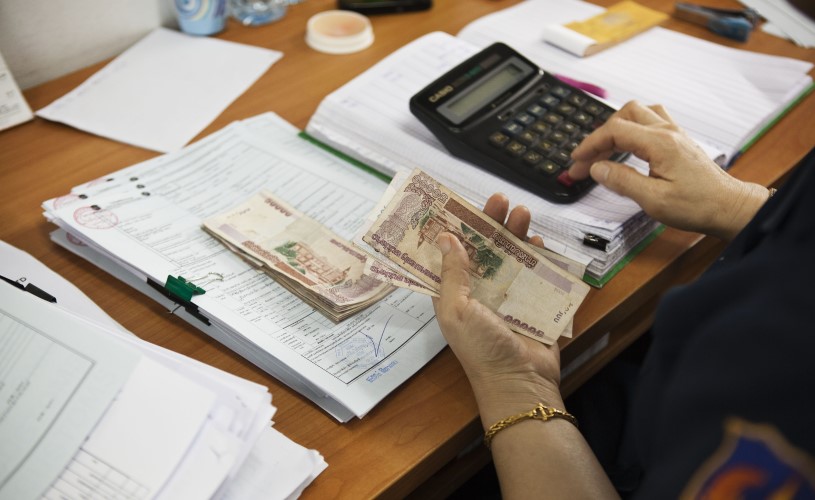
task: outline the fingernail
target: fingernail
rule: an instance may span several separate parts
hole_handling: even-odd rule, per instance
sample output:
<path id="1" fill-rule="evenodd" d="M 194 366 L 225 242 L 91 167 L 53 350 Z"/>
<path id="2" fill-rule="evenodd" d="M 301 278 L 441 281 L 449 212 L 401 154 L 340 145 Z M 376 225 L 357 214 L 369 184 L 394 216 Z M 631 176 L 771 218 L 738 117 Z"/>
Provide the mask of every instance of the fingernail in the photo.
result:
<path id="1" fill-rule="evenodd" d="M 591 168 L 591 176 L 597 181 L 602 183 L 607 180 L 609 171 L 609 166 L 606 164 L 601 162 L 599 163 L 595 163 Z"/>
<path id="2" fill-rule="evenodd" d="M 451 248 L 451 244 L 449 238 L 449 236 L 445 235 L 441 235 L 437 241 L 440 250 L 442 255 L 446 255 L 450 252 Z"/>

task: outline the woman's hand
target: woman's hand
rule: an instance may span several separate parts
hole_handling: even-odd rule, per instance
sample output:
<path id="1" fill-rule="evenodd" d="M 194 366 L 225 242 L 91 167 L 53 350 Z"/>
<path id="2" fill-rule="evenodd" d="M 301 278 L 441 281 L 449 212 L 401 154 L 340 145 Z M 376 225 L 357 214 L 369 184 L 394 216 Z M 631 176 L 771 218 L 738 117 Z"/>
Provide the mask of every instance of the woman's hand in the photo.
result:
<path id="1" fill-rule="evenodd" d="M 443 253 L 442 279 L 439 298 L 434 300 L 434 307 L 445 338 L 462 365 L 470 381 L 479 404 L 484 428 L 511 414 L 529 410 L 539 402 L 562 409 L 563 403 L 559 392 L 560 372 L 558 345 L 548 346 L 511 331 L 499 317 L 470 296 L 470 281 L 468 271 L 468 256 L 458 239 L 448 233 L 436 239 Z M 530 212 L 524 207 L 517 207 L 507 216 L 509 203 L 504 195 L 493 195 L 485 206 L 484 212 L 505 226 L 519 238 L 525 239 L 530 221 Z M 542 247 L 541 237 L 532 237 L 529 241 Z"/>
<path id="2" fill-rule="evenodd" d="M 731 240 L 753 217 L 768 197 L 768 190 L 760 185 L 741 181 L 729 175 L 713 162 L 673 121 L 662 106 L 644 106 L 636 102 L 629 102 L 582 142 L 572 153 L 574 162 L 568 174 L 574 179 L 584 179 L 590 174 L 594 180 L 612 190 L 637 202 L 647 214 L 666 224 L 681 229 L 704 233 Z M 644 176 L 631 167 L 607 160 L 612 153 L 628 151 L 650 164 L 649 176 Z"/>

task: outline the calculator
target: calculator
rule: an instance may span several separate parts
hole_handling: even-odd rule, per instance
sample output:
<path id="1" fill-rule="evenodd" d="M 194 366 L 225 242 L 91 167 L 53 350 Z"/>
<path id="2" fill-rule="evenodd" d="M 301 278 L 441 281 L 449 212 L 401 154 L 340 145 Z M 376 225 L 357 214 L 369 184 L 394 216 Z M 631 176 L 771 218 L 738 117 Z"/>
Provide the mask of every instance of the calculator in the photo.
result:
<path id="1" fill-rule="evenodd" d="M 493 44 L 446 73 L 411 98 L 410 110 L 440 141 L 454 155 L 511 182 L 552 202 L 569 203 L 576 201 L 594 186 L 592 178 L 574 182 L 566 173 L 572 162 L 570 154 L 586 136 L 605 122 L 615 110 L 587 93 L 559 80 L 553 75 L 544 71 L 510 47 L 500 42 Z M 628 156 L 624 153 L 617 153 L 610 159 L 620 161 Z"/>

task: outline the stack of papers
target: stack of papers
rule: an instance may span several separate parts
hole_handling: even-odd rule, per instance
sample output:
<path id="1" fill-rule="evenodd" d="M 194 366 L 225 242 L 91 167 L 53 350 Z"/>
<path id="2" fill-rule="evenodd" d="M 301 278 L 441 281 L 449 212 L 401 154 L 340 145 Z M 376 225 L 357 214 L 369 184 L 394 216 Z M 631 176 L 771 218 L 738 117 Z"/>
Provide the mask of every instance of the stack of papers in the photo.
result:
<path id="1" fill-rule="evenodd" d="M 542 234 L 548 248 L 587 265 L 588 282 L 601 285 L 611 277 L 628 254 L 657 227 L 635 203 L 598 186 L 578 202 L 567 206 L 553 204 L 451 155 L 410 112 L 407 104 L 412 96 L 449 69 L 497 40 L 508 44 L 549 72 L 603 87 L 615 108 L 635 99 L 647 104 L 663 103 L 678 123 L 715 157 L 723 156 L 725 164 L 738 155 L 761 131 L 812 85 L 807 62 L 735 50 L 657 27 L 589 58 L 580 58 L 542 41 L 542 19 L 547 23 L 564 24 L 602 13 L 601 7 L 576 0 L 530 0 L 470 23 L 457 37 L 442 33 L 431 33 L 405 46 L 325 98 L 305 129 L 311 136 L 388 175 L 420 168 L 479 207 L 493 192 L 505 192 L 513 203 L 526 205 L 532 213 L 532 233 Z M 583 244 L 586 234 L 599 236 L 609 242 L 604 251 Z M 648 165 L 633 157 L 628 163 L 644 173 Z"/>
<path id="2" fill-rule="evenodd" d="M 5 283 L 0 283 L 0 326 L 3 360 L 0 376 L 0 431 L 4 459 L 0 469 L 0 497 L 7 498 L 222 498 L 245 498 L 244 493 L 263 490 L 267 496 L 277 498 L 295 497 L 327 466 L 319 454 L 295 444 L 269 426 L 275 410 L 268 389 L 141 340 L 124 330 L 76 289 L 28 255 L 0 241 L 1 274 L 16 283 L 35 283 L 58 298 L 54 304 Z M 78 304 L 82 315 L 64 306 Z"/>
<path id="3" fill-rule="evenodd" d="M 341 421 L 362 416 L 445 347 L 429 298 L 403 290 L 397 291 L 353 317 L 336 324 L 219 243 L 202 228 L 203 220 L 225 211 L 265 188 L 348 241 L 386 189 L 386 183 L 300 138 L 298 130 L 275 115 L 267 114 L 233 124 L 178 152 L 149 160 L 72 189 L 70 194 L 45 202 L 46 217 L 65 230 L 55 234 L 52 239 L 165 305 L 176 314 L 307 397 Z M 183 278 L 206 292 L 189 300 L 169 299 L 165 286 L 169 276 Z"/>

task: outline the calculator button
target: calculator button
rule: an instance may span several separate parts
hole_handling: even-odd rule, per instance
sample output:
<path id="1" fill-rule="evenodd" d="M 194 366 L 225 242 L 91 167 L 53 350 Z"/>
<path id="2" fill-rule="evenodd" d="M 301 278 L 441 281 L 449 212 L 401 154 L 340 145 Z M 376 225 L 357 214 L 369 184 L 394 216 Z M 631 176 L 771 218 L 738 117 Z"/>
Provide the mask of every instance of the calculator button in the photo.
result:
<path id="1" fill-rule="evenodd" d="M 559 104 L 560 100 L 556 97 L 550 94 L 548 94 L 542 98 L 540 102 L 542 106 L 543 105 L 551 108 Z"/>
<path id="2" fill-rule="evenodd" d="M 584 95 L 576 93 L 573 93 L 567 100 L 569 103 L 577 107 L 582 107 L 587 101 L 588 103 L 588 98 Z"/>
<path id="3" fill-rule="evenodd" d="M 599 104 L 594 102 L 589 102 L 591 103 L 586 104 L 583 110 L 591 114 L 596 116 L 601 114 L 603 112 L 603 108 Z"/>
<path id="4" fill-rule="evenodd" d="M 534 149 L 538 151 L 548 155 L 556 150 L 556 145 L 551 142 L 547 140 L 544 140 L 535 145 Z"/>
<path id="5" fill-rule="evenodd" d="M 543 121 L 544 121 L 550 124 L 555 125 L 559 123 L 563 120 L 563 117 L 555 113 L 549 112 L 542 117 Z"/>
<path id="6" fill-rule="evenodd" d="M 545 174 L 550 175 L 554 174 L 560 171 L 560 167 L 551 160 L 545 160 L 535 168 L 536 171 L 541 172 Z"/>
<path id="7" fill-rule="evenodd" d="M 551 154 L 549 158 L 556 163 L 562 167 L 566 167 L 570 164 L 571 160 L 571 156 L 567 153 L 561 150 L 558 150 Z"/>
<path id="8" fill-rule="evenodd" d="M 562 131 L 569 136 L 577 132 L 580 128 L 579 126 L 571 122 L 566 121 L 561 123 L 558 127 L 559 130 Z"/>
<path id="9" fill-rule="evenodd" d="M 502 129 L 503 132 L 511 136 L 514 136 L 520 133 L 524 130 L 524 127 L 519 124 L 514 122 L 510 122 L 503 126 Z"/>
<path id="10" fill-rule="evenodd" d="M 551 130 L 551 125 L 548 124 L 542 121 L 538 121 L 530 127 L 531 130 L 542 135 L 548 134 Z"/>
<path id="11" fill-rule="evenodd" d="M 545 114 L 547 110 L 543 107 L 537 104 L 533 104 L 527 109 L 527 113 L 528 113 L 534 116 L 539 117 Z"/>
<path id="12" fill-rule="evenodd" d="M 530 145 L 538 141 L 540 137 L 539 135 L 527 130 L 517 136 L 517 140 L 527 145 Z"/>
<path id="13" fill-rule="evenodd" d="M 575 181 L 568 175 L 568 171 L 564 170 L 557 178 L 558 182 L 567 187 L 571 187 L 574 183 Z"/>
<path id="14" fill-rule="evenodd" d="M 502 147 L 511 139 L 506 135 L 500 132 L 494 132 L 489 138 L 490 143 L 497 147 Z"/>
<path id="15" fill-rule="evenodd" d="M 584 127 L 590 125 L 594 121 L 594 117 L 582 111 L 579 111 L 570 117 L 571 120 L 579 125 Z"/>
<path id="16" fill-rule="evenodd" d="M 533 166 L 539 163 L 544 160 L 544 156 L 537 152 L 533 151 L 528 151 L 523 157 L 523 161 L 528 164 Z"/>
<path id="17" fill-rule="evenodd" d="M 555 111 L 560 114 L 568 116 L 572 114 L 576 109 L 575 107 L 565 102 L 562 103 L 555 107 Z"/>
<path id="18" fill-rule="evenodd" d="M 528 126 L 535 122 L 535 118 L 531 115 L 527 113 L 521 113 L 515 117 L 514 120 L 519 123 L 523 125 Z"/>
<path id="19" fill-rule="evenodd" d="M 581 131 L 575 138 L 575 139 L 578 143 L 581 142 L 590 135 L 590 133 L 586 131 Z"/>
<path id="20" fill-rule="evenodd" d="M 613 111 L 609 110 L 607 110 L 602 113 L 601 112 L 600 118 L 603 122 L 607 121 L 611 116 L 613 113 Z"/>
<path id="21" fill-rule="evenodd" d="M 561 149 L 570 153 L 579 145 L 578 141 L 573 140 L 567 142 L 561 146 Z"/>
<path id="22" fill-rule="evenodd" d="M 520 157 L 522 155 L 526 152 L 527 148 L 526 146 L 516 141 L 511 141 L 505 149 L 511 155 L 516 157 Z"/>
<path id="23" fill-rule="evenodd" d="M 551 89 L 551 93 L 556 96 L 560 98 L 564 98 L 568 96 L 570 94 L 570 90 L 568 88 L 561 86 L 557 85 Z"/>
<path id="24" fill-rule="evenodd" d="M 553 132 L 549 135 L 547 139 L 557 145 L 561 144 L 571 137 L 562 131 L 557 130 Z"/>

